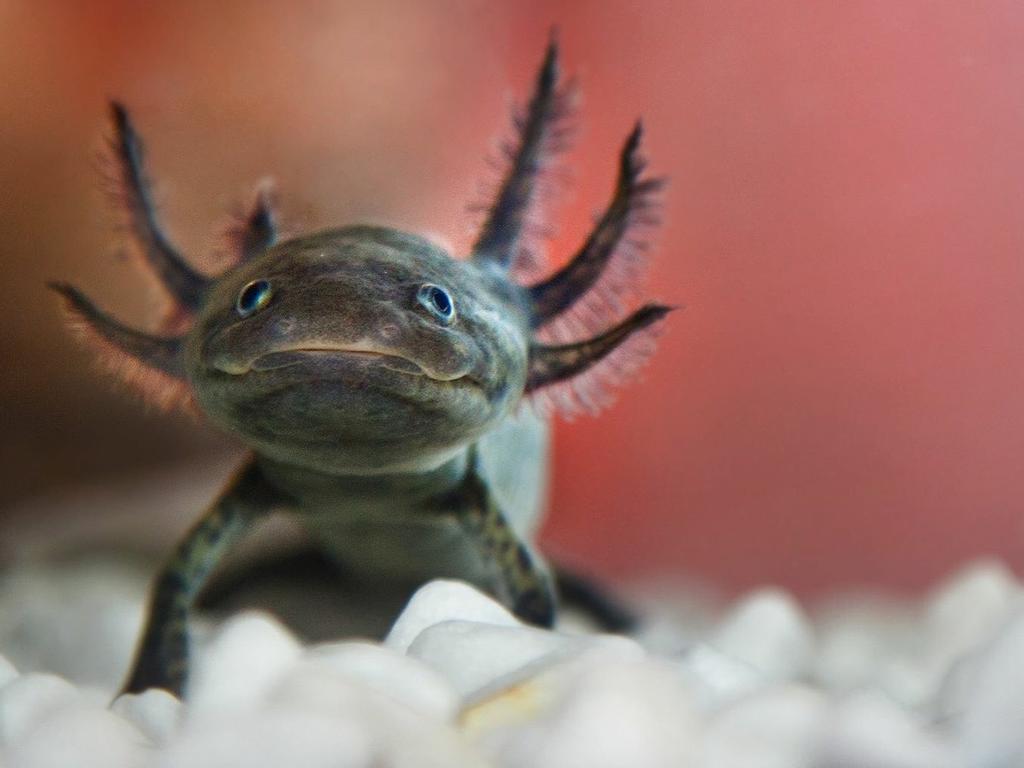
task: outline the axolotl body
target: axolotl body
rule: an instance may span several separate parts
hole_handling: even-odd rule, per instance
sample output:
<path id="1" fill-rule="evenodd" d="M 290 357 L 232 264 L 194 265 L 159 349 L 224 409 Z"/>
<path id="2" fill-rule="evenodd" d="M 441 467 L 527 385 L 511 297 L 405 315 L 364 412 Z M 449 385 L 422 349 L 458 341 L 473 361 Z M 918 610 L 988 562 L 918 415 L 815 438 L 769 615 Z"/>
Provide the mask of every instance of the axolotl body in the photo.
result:
<path id="1" fill-rule="evenodd" d="M 112 181 L 135 245 L 175 301 L 172 315 L 160 333 L 135 331 L 102 312 L 74 287 L 55 283 L 79 328 L 103 348 L 108 362 L 159 401 L 187 403 L 249 446 L 252 453 L 220 496 L 179 545 L 154 584 L 144 633 L 124 691 L 162 687 L 180 695 L 188 675 L 188 618 L 216 563 L 258 520 L 275 511 L 297 514 L 329 557 L 363 576 L 417 582 L 444 576 L 466 579 L 489 591 L 525 621 L 550 627 L 556 615 L 556 579 L 531 542 L 541 512 L 548 426 L 544 412 L 526 402 L 593 405 L 601 366 L 637 362 L 649 348 L 649 335 L 669 309 L 652 303 L 609 323 L 639 264 L 635 228 L 648 224 L 660 180 L 642 177 L 639 124 L 623 147 L 614 195 L 586 242 L 561 270 L 527 286 L 514 279 L 525 257 L 546 163 L 565 141 L 570 89 L 560 84 L 556 46 L 552 42 L 507 152 L 508 167 L 468 259 L 456 259 L 425 238 L 380 226 L 334 228 L 279 242 L 271 197 L 262 190 L 236 230 L 237 264 L 215 279 L 194 270 L 173 247 L 159 224 L 143 168 L 141 143 L 123 107 L 113 104 Z M 567 343 L 542 342 L 540 334 L 568 316 L 592 334 Z"/>

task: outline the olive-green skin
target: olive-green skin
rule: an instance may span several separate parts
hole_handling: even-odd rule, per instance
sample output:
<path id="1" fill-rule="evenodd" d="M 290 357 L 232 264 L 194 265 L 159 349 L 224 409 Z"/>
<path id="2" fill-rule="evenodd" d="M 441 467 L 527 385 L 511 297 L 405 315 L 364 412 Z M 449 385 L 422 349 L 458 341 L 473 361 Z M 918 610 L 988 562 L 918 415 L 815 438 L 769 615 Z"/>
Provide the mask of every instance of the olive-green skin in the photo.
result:
<path id="1" fill-rule="evenodd" d="M 547 449 L 547 423 L 521 406 L 526 374 L 530 324 L 519 287 L 470 261 L 459 261 L 423 238 L 384 228 L 360 226 L 325 231 L 278 244 L 213 284 L 189 337 L 186 354 L 188 377 L 199 406 L 214 422 L 247 442 L 270 482 L 288 496 L 310 530 L 344 565 L 376 576 L 410 578 L 457 576 L 486 585 L 487 572 L 456 522 L 420 513 L 419 504 L 454 487 L 464 477 L 468 448 L 477 445 L 482 473 L 517 535 L 528 536 L 538 521 L 544 496 Z M 455 317 L 442 323 L 417 300 L 417 291 L 425 284 L 441 285 L 453 299 Z M 264 307 L 244 318 L 235 308 L 241 290 L 256 279 L 269 281 L 273 292 Z"/>

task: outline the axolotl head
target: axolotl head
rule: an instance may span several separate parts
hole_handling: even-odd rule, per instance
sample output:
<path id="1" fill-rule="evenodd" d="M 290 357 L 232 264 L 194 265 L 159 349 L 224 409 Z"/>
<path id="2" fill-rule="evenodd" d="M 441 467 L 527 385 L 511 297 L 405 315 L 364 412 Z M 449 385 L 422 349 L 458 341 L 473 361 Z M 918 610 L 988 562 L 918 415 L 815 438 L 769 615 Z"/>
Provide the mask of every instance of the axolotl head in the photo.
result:
<path id="1" fill-rule="evenodd" d="M 572 91 L 560 85 L 556 47 L 552 41 L 536 80 L 535 90 L 507 148 L 509 166 L 468 257 L 459 260 L 423 238 L 382 227 L 360 226 L 329 230 L 278 242 L 276 215 L 265 187 L 230 232 L 232 267 L 215 278 L 196 271 L 173 246 L 158 222 L 143 167 L 142 144 L 122 106 L 113 104 L 109 183 L 135 249 L 173 298 L 171 310 L 158 334 L 132 329 L 104 313 L 76 289 L 62 282 L 51 286 L 62 294 L 76 326 L 101 347 L 104 358 L 118 373 L 162 405 L 187 403 L 270 459 L 323 471 L 366 473 L 424 469 L 437 464 L 479 438 L 527 398 L 544 408 L 593 410 L 607 402 L 608 385 L 620 383 L 653 349 L 650 335 L 670 308 L 650 303 L 622 317 L 623 298 L 635 289 L 644 254 L 639 232 L 651 224 L 661 179 L 644 177 L 638 123 L 621 150 L 613 195 L 590 235 L 562 267 L 534 284 L 521 284 L 532 249 L 533 216 L 550 157 L 563 146 Z"/>
<path id="2" fill-rule="evenodd" d="M 242 437 L 262 453 L 278 460 L 329 469 L 367 471 L 432 464 L 486 432 L 518 403 L 525 386 L 530 333 L 528 317 L 518 295 L 471 264 L 452 259 L 445 251 L 421 238 L 385 228 L 351 227 L 302 237 L 279 244 L 212 284 L 185 347 L 185 369 L 198 405 L 214 421 Z"/>

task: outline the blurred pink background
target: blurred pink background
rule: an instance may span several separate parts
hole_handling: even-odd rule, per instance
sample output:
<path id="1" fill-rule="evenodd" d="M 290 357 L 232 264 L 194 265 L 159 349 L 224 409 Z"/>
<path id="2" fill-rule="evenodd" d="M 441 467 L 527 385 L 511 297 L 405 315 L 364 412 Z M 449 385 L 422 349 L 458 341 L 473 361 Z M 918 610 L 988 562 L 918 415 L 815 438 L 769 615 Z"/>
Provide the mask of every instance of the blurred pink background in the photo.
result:
<path id="1" fill-rule="evenodd" d="M 158 294 L 150 277 L 121 258 L 93 169 L 109 96 L 125 100 L 145 137 L 165 219 L 181 246 L 212 261 L 215 228 L 265 174 L 277 178 L 286 222 L 293 230 L 370 220 L 437 234 L 460 248 L 469 242 L 465 208 L 488 173 L 483 158 L 506 128 L 509 98 L 524 97 L 551 25 L 560 27 L 566 69 L 579 75 L 585 93 L 582 136 L 570 160 L 576 180 L 550 253 L 568 256 L 608 194 L 619 144 L 636 116 L 644 116 L 652 169 L 672 179 L 646 294 L 686 308 L 671 317 L 654 361 L 602 416 L 559 425 L 551 517 L 544 538 L 549 547 L 611 578 L 673 572 L 733 590 L 771 581 L 807 594 L 868 585 L 915 591 L 973 555 L 998 554 L 1021 571 L 1024 550 L 1024 7 L 1014 2 L 579 2 L 486 4 L 481 2 L 71 3 L 10 1 L 0 4 L 0 222 L 6 298 L 1 329 L 0 500 L 4 505 L 85 482 L 100 483 L 188 457 L 233 449 L 230 442 L 180 416 L 152 415 L 94 370 L 89 354 L 68 339 L 44 280 L 70 278 L 123 318 L 142 324 Z"/>

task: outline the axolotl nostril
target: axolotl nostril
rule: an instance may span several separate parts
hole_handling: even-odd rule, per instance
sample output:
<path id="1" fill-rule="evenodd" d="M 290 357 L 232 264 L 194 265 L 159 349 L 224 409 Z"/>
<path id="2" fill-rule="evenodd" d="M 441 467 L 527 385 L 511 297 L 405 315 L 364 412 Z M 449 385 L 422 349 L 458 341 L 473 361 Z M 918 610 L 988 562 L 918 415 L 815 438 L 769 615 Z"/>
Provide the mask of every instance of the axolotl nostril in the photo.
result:
<path id="1" fill-rule="evenodd" d="M 257 521 L 274 511 L 297 515 L 330 558 L 364 577 L 419 582 L 438 577 L 459 577 L 487 589 L 524 620 L 547 627 L 555 621 L 557 588 L 588 607 L 609 626 L 621 625 L 625 615 L 587 583 L 548 567 L 530 540 L 541 513 L 548 411 L 598 408 L 609 385 L 616 384 L 652 350 L 650 336 L 670 308 L 652 303 L 625 314 L 621 300 L 635 286 L 644 251 L 637 233 L 651 223 L 661 180 L 644 176 L 638 124 L 622 148 L 614 194 L 589 236 L 564 266 L 539 281 L 523 281 L 537 227 L 532 217 L 542 194 L 550 158 L 566 144 L 572 90 L 559 81 L 557 47 L 552 41 L 506 151 L 508 166 L 469 255 L 459 260 L 423 237 L 380 226 L 347 226 L 279 241 L 271 198 L 262 190 L 235 232 L 235 264 L 213 278 L 191 267 L 165 235 L 155 212 L 143 166 L 142 145 L 123 106 L 112 105 L 111 180 L 135 247 L 174 300 L 172 314 L 159 333 L 137 331 L 114 320 L 68 284 L 57 284 L 77 327 L 101 347 L 107 362 L 156 401 L 189 406 L 249 445 L 251 454 L 217 500 L 178 546 L 155 581 L 143 636 L 124 691 L 161 687 L 180 694 L 188 673 L 188 618 L 216 563 Z"/>

